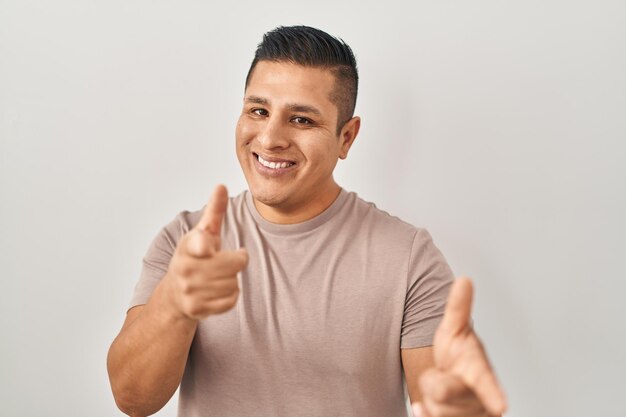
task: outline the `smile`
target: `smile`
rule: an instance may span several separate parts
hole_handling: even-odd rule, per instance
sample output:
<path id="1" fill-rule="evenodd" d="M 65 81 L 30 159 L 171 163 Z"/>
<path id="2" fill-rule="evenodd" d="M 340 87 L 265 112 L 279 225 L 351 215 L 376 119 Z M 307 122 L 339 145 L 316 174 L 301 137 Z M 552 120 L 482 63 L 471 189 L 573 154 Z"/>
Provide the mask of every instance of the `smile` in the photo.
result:
<path id="1" fill-rule="evenodd" d="M 269 160 L 264 158 L 260 155 L 255 153 L 254 155 L 261 166 L 270 170 L 276 170 L 274 171 L 285 170 L 295 165 L 295 162 L 290 161 L 286 160 L 281 160 L 270 158 L 275 160 Z"/>

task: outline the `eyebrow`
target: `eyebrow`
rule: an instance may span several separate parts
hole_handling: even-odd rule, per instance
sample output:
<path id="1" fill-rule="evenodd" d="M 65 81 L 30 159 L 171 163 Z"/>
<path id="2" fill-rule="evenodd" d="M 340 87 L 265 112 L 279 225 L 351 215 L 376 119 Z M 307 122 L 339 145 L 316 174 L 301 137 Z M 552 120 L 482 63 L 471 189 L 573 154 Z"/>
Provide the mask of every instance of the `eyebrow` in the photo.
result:
<path id="1" fill-rule="evenodd" d="M 316 108 L 316 107 L 304 104 L 292 103 L 286 105 L 287 109 L 296 112 L 305 113 L 309 113 L 321 116 L 321 111 Z M 245 98 L 245 102 L 260 104 L 265 105 L 269 105 L 269 100 L 262 97 L 252 95 Z"/>
<path id="2" fill-rule="evenodd" d="M 261 97 L 255 96 L 246 96 L 245 98 L 245 102 L 247 102 L 259 104 L 263 104 L 265 105 L 269 103 L 270 102 L 266 99 Z"/>

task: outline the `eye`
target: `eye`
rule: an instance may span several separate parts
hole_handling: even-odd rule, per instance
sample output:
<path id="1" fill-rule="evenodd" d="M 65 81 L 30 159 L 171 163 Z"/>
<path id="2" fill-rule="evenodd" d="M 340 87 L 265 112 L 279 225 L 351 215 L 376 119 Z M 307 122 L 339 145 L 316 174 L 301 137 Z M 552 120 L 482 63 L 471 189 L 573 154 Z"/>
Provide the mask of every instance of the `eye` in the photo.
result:
<path id="1" fill-rule="evenodd" d="M 307 118 L 301 117 L 297 116 L 299 117 L 295 117 L 291 120 L 297 124 L 312 124 L 313 122 Z"/>
<path id="2" fill-rule="evenodd" d="M 252 114 L 260 116 L 266 116 L 269 114 L 267 110 L 262 108 L 254 108 L 249 111 L 252 113 Z"/>

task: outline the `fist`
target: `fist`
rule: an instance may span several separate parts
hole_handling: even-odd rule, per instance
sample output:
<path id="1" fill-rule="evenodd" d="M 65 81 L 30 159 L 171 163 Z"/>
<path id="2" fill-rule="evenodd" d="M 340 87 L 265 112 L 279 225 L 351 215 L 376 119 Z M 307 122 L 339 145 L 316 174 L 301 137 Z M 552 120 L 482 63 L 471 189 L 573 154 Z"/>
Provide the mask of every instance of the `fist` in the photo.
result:
<path id="1" fill-rule="evenodd" d="M 166 278 L 170 293 L 176 312 L 188 318 L 197 320 L 205 318 L 210 315 L 222 313 L 232 308 L 236 303 L 239 293 L 237 274 L 246 267 L 248 260 L 247 250 L 221 251 L 221 227 L 228 202 L 227 189 L 222 185 L 218 185 L 215 189 L 203 212 L 202 218 L 194 228 L 181 238 L 170 263 Z"/>

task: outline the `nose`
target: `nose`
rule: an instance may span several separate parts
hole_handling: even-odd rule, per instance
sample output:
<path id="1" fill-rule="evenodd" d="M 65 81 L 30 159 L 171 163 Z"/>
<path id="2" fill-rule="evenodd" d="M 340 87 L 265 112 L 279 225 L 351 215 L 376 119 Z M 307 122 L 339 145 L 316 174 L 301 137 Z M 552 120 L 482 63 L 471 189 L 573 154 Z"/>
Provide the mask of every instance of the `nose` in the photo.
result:
<path id="1" fill-rule="evenodd" d="M 269 150 L 284 149 L 288 147 L 290 143 L 286 132 L 279 120 L 269 118 L 262 129 L 258 134 L 257 139 L 264 149 Z"/>

